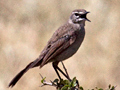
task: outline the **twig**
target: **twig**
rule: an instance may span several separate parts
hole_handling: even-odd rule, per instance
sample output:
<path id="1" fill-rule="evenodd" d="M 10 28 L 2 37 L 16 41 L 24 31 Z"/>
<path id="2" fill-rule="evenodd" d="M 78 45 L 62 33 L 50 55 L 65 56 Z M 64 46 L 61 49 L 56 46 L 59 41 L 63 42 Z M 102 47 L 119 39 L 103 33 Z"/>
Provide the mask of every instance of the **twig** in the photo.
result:
<path id="1" fill-rule="evenodd" d="M 50 80 L 50 82 L 47 82 L 46 80 L 43 80 L 43 83 L 42 83 L 41 87 L 45 86 L 46 85 L 57 87 L 57 85 L 55 84 Z M 40 74 L 41 78 L 44 79 L 43 76 Z M 50 83 L 51 82 L 51 83 Z"/>

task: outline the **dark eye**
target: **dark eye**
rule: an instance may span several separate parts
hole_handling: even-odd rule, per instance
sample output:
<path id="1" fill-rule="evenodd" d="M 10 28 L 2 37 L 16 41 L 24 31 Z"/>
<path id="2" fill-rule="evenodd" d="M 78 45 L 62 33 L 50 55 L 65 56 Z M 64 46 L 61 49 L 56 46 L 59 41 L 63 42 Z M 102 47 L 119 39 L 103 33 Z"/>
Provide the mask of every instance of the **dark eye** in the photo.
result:
<path id="1" fill-rule="evenodd" d="M 79 14 L 77 13 L 74 14 L 77 16 L 79 16 Z"/>

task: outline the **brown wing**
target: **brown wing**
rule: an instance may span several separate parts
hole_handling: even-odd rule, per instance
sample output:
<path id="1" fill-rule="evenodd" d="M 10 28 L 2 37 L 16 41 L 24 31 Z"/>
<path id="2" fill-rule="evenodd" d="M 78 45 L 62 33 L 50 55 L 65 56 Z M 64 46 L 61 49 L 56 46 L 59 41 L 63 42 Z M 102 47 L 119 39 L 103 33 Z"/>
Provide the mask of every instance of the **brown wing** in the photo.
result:
<path id="1" fill-rule="evenodd" d="M 51 61 L 50 60 L 58 55 L 65 50 L 71 45 L 75 42 L 76 38 L 75 31 L 72 31 L 70 30 L 66 33 L 60 38 L 53 42 L 49 43 L 48 42 L 47 48 L 46 48 L 43 50 L 44 54 L 42 62 L 40 66 L 41 67 L 47 63 Z"/>

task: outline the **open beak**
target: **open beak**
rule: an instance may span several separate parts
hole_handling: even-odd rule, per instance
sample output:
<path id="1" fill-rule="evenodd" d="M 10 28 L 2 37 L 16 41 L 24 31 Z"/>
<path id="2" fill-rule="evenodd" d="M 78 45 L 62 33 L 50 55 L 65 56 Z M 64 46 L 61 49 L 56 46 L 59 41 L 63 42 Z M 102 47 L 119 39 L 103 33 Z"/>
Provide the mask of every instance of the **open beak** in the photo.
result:
<path id="1" fill-rule="evenodd" d="M 85 18 L 86 20 L 90 22 L 91 22 L 89 19 L 88 20 L 86 16 Z M 86 15 L 89 13 L 91 12 L 86 12 Z"/>
<path id="2" fill-rule="evenodd" d="M 88 21 L 91 22 L 88 18 L 87 20 L 87 14 L 91 12 L 86 12 L 85 14 L 81 15 L 81 18 L 83 18 Z"/>

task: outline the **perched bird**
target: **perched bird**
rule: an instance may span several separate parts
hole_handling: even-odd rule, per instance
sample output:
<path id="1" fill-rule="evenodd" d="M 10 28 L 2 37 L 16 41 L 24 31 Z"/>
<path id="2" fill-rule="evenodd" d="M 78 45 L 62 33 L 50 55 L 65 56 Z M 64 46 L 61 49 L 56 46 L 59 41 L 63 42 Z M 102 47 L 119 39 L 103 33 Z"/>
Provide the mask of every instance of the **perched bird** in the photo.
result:
<path id="1" fill-rule="evenodd" d="M 76 53 L 84 39 L 85 34 L 85 30 L 84 25 L 85 27 L 85 21 L 90 21 L 86 16 L 89 12 L 85 11 L 87 10 L 81 9 L 77 9 L 72 12 L 70 17 L 68 21 L 56 30 L 48 42 L 46 46 L 43 50 L 38 58 L 32 62 L 31 62 L 21 71 L 15 76 L 9 84 L 8 86 L 11 87 L 13 87 L 24 74 L 30 69 L 35 67 L 40 66 L 41 69 L 44 65 L 45 65 L 50 62 L 52 62 L 53 67 L 55 70 L 59 78 L 60 79 L 61 79 L 60 74 L 59 76 L 58 70 L 68 79 L 70 80 L 69 76 L 63 73 L 61 69 L 58 67 L 58 63 L 62 61 L 67 59 Z"/>

